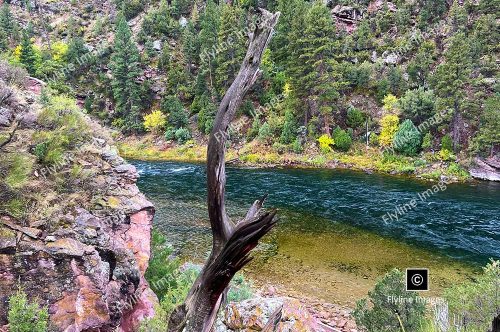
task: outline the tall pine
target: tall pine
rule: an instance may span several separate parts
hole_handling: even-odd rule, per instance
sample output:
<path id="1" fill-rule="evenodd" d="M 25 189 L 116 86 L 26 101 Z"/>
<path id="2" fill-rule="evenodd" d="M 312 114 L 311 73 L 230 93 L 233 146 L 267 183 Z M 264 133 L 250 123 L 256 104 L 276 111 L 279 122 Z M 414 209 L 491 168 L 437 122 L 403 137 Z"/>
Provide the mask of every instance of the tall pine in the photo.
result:
<path id="1" fill-rule="evenodd" d="M 118 115 L 125 121 L 124 128 L 125 131 L 137 131 L 141 129 L 140 112 L 140 87 L 136 82 L 142 73 L 139 60 L 140 56 L 136 45 L 132 39 L 131 31 L 124 16 L 120 14 L 117 19 L 115 37 L 113 51 L 110 64 L 113 76 L 112 82 L 113 94 Z"/>
<path id="2" fill-rule="evenodd" d="M 238 71 L 245 54 L 246 35 L 242 34 L 244 28 L 243 17 L 244 13 L 242 9 L 236 5 L 226 4 L 222 5 L 220 24 L 218 35 L 218 40 L 216 61 L 217 65 L 216 72 L 216 77 L 217 91 L 222 96 L 236 75 Z"/>
<path id="3" fill-rule="evenodd" d="M 342 76 L 339 64 L 334 57 L 335 54 L 341 54 L 339 44 L 336 38 L 336 29 L 329 10 L 322 2 L 315 2 L 309 9 L 305 17 L 304 23 L 303 34 L 295 43 L 296 47 L 295 53 L 297 56 L 292 68 L 292 77 L 294 81 L 293 85 L 300 88 L 299 96 L 301 95 L 308 100 L 308 106 L 312 116 L 316 116 L 320 115 L 323 119 L 324 131 L 328 132 L 336 102 L 347 85 Z"/>

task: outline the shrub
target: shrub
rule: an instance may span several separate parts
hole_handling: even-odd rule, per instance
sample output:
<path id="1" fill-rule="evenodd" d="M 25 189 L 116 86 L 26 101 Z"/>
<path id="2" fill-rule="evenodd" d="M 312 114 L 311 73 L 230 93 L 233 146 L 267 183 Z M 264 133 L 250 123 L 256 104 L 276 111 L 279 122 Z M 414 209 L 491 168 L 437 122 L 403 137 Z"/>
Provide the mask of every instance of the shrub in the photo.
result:
<path id="1" fill-rule="evenodd" d="M 434 115 L 435 109 L 435 98 L 434 94 L 432 90 L 426 90 L 422 87 L 417 88 L 419 89 L 411 90 L 407 91 L 403 97 L 399 100 L 399 104 L 402 112 L 405 116 L 412 119 L 418 123 Z"/>
<path id="2" fill-rule="evenodd" d="M 185 128 L 180 128 L 175 131 L 175 139 L 181 144 L 183 144 L 188 141 L 191 137 L 189 130 Z"/>
<path id="3" fill-rule="evenodd" d="M 391 94 L 389 94 L 385 96 L 383 100 L 383 109 L 389 113 L 393 113 L 397 111 L 398 104 L 398 100 L 397 97 Z"/>
<path id="4" fill-rule="evenodd" d="M 166 141 L 171 141 L 175 139 L 175 135 L 176 129 L 172 127 L 169 127 L 165 132 L 164 136 Z"/>
<path id="5" fill-rule="evenodd" d="M 417 154 L 421 148 L 422 140 L 421 134 L 411 120 L 408 119 L 403 122 L 394 136 L 393 143 L 395 150 L 398 152 L 408 156 L 413 156 Z"/>
<path id="6" fill-rule="evenodd" d="M 460 327 L 467 331 L 489 331 L 494 317 L 498 315 L 499 306 L 498 299 L 498 295 L 500 291 L 500 261 L 492 261 L 484 269 L 483 274 L 474 281 L 470 281 L 459 285 L 456 285 L 445 291 L 445 297 L 449 304 L 450 313 L 460 317 Z"/>
<path id="7" fill-rule="evenodd" d="M 351 107 L 347 112 L 347 121 L 346 121 L 348 126 L 355 129 L 360 127 L 364 124 L 366 119 L 366 115 L 358 109 L 353 107 Z"/>
<path id="8" fill-rule="evenodd" d="M 422 149 L 426 150 L 432 147 L 432 143 L 433 139 L 432 134 L 429 132 L 428 132 L 424 135 L 422 143 Z"/>
<path id="9" fill-rule="evenodd" d="M 375 133 L 371 133 L 369 137 L 369 143 L 374 146 L 378 146 L 379 142 L 379 136 Z"/>
<path id="10" fill-rule="evenodd" d="M 443 136 L 441 140 L 441 149 L 444 150 L 453 151 L 453 143 L 451 138 L 449 134 L 447 134 Z"/>
<path id="11" fill-rule="evenodd" d="M 380 144 L 383 146 L 389 146 L 392 144 L 394 136 L 397 131 L 399 123 L 399 117 L 396 115 L 385 115 L 381 120 L 381 131 L 379 139 Z"/>
<path id="12" fill-rule="evenodd" d="M 345 152 L 349 150 L 351 146 L 352 142 L 352 139 L 349 133 L 337 127 L 333 132 L 333 139 L 335 143 L 335 147 L 340 150 Z"/>
<path id="13" fill-rule="evenodd" d="M 168 114 L 168 122 L 176 128 L 186 127 L 188 124 L 188 116 L 183 106 L 178 97 L 174 96 L 167 96 L 163 101 L 161 107 L 162 112 Z"/>
<path id="14" fill-rule="evenodd" d="M 439 153 L 439 158 L 444 161 L 452 161 L 456 159 L 456 157 L 450 150 L 446 149 L 441 149 Z"/>
<path id="15" fill-rule="evenodd" d="M 166 117 L 161 111 L 157 110 L 156 110 L 151 113 L 144 116 L 144 122 L 143 124 L 146 130 L 150 131 L 154 134 L 156 135 L 157 134 L 165 127 L 166 123 Z"/>
<path id="16" fill-rule="evenodd" d="M 26 294 L 19 288 L 16 293 L 9 298 L 9 306 L 8 315 L 9 331 L 14 332 L 43 332 L 47 331 L 48 319 L 48 312 L 47 308 L 40 308 L 38 304 L 29 302 Z"/>
<path id="17" fill-rule="evenodd" d="M 240 302 L 248 299 L 252 297 L 253 293 L 251 283 L 245 280 L 244 276 L 240 272 L 233 277 L 231 282 L 229 290 L 227 299 L 229 303 L 232 302 Z"/>
<path id="18" fill-rule="evenodd" d="M 318 138 L 318 140 L 321 152 L 325 154 L 330 152 L 332 151 L 332 147 L 331 147 L 335 142 L 329 135 L 325 134 Z"/>
<path id="19" fill-rule="evenodd" d="M 385 275 L 383 279 L 378 282 L 373 290 L 368 293 L 368 299 L 359 300 L 356 304 L 356 308 L 353 314 L 358 325 L 364 327 L 369 331 L 401 331 L 403 326 L 405 331 L 417 331 L 421 325 L 425 317 L 426 309 L 425 304 L 421 301 L 417 301 L 418 294 L 414 292 L 409 292 L 405 290 L 404 274 L 398 270 L 395 269 Z M 396 301 L 403 297 L 406 301 Z M 391 299 L 397 299 L 392 302 Z"/>
<path id="20" fill-rule="evenodd" d="M 303 147 L 300 139 L 298 138 L 296 138 L 292 144 L 292 151 L 297 154 L 299 154 L 303 152 Z"/>
<path id="21" fill-rule="evenodd" d="M 280 142 L 284 144 L 289 144 L 294 140 L 296 132 L 296 125 L 295 120 L 293 114 L 289 109 L 285 113 L 285 121 L 283 125 L 283 129 L 280 138 Z"/>
<path id="22" fill-rule="evenodd" d="M 269 122 L 265 122 L 260 128 L 258 132 L 258 138 L 261 142 L 268 143 L 269 139 L 271 136 L 271 129 L 269 124 L 267 123 Z"/>
<path id="23" fill-rule="evenodd" d="M 250 128 L 247 133 L 247 138 L 249 141 L 255 139 L 253 138 L 257 137 L 260 129 L 260 121 L 258 117 L 255 117 Z"/>

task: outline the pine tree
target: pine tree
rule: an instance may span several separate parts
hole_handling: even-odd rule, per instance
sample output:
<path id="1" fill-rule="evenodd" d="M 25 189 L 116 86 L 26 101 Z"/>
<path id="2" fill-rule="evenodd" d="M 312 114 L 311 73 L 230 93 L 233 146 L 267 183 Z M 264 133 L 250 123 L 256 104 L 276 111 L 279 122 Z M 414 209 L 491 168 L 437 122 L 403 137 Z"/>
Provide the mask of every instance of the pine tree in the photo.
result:
<path id="1" fill-rule="evenodd" d="M 198 64 L 199 53 L 200 47 L 195 26 L 193 22 L 189 22 L 182 32 L 182 41 L 183 49 L 186 59 L 186 61 L 191 69 L 191 64 Z"/>
<path id="2" fill-rule="evenodd" d="M 315 105 L 321 112 L 323 116 L 325 128 L 327 133 L 333 110 L 331 106 L 339 97 L 348 84 L 341 75 L 339 63 L 334 59 L 333 54 L 340 53 L 338 41 L 336 39 L 336 31 L 329 9 L 320 2 L 315 2 L 305 15 L 304 26 L 301 35 L 293 44 L 294 49 L 294 53 L 298 55 L 289 69 L 289 73 L 293 80 L 292 85 L 300 88 L 297 92 L 297 96 L 309 99 L 309 104 Z M 311 112 L 316 112 L 312 108 Z"/>
<path id="3" fill-rule="evenodd" d="M 142 73 L 140 68 L 139 58 L 140 60 L 139 52 L 135 44 L 132 39 L 131 31 L 124 16 L 121 13 L 117 19 L 114 46 L 110 64 L 113 76 L 112 84 L 113 92 L 117 113 L 126 120 L 126 130 L 130 130 L 135 131 L 141 128 L 141 122 L 139 114 L 140 108 L 140 88 L 136 81 Z"/>
<path id="4" fill-rule="evenodd" d="M 0 9 L 0 28 L 8 39 L 15 39 L 17 32 L 17 27 L 9 6 L 5 1 L 4 3 Z"/>
<path id="5" fill-rule="evenodd" d="M 241 8 L 235 5 L 224 4 L 222 7 L 218 37 L 217 54 L 216 59 L 217 67 L 215 73 L 217 90 L 222 96 L 236 75 L 239 69 L 241 62 L 245 55 L 245 49 L 246 37 L 240 34 L 244 30 L 243 21 L 243 12 Z"/>
<path id="6" fill-rule="evenodd" d="M 433 78 L 434 82 L 434 90 L 439 98 L 438 101 L 438 111 L 442 111 L 448 109 L 453 110 L 452 127 L 452 136 L 455 149 L 460 142 L 460 121 L 466 100 L 466 87 L 469 83 L 469 78 L 471 70 L 470 45 L 466 36 L 462 33 L 458 33 L 449 40 L 449 47 L 444 55 L 445 62 L 438 66 Z"/>
<path id="7" fill-rule="evenodd" d="M 30 75 L 34 76 L 36 74 L 37 64 L 37 56 L 35 51 L 33 42 L 31 38 L 28 30 L 23 31 L 23 37 L 21 42 L 21 46 L 20 61 L 24 66 Z"/>
<path id="8" fill-rule="evenodd" d="M 218 8 L 214 1 L 215 0 L 207 0 L 207 4 L 204 12 L 201 18 L 200 23 L 201 31 L 200 29 L 199 37 L 201 61 L 200 71 L 207 77 L 209 84 L 209 89 L 213 91 L 214 85 L 214 80 L 216 65 L 215 60 L 215 56 L 218 37 L 218 33 L 220 18 Z"/>
<path id="9" fill-rule="evenodd" d="M 294 38 L 299 36 L 299 30 L 304 27 L 301 23 L 304 19 L 306 7 L 305 6 L 304 0 L 278 0 L 277 8 L 281 13 L 280 18 L 276 27 L 276 33 L 271 42 L 271 46 L 273 53 L 274 61 L 279 65 L 285 67 L 290 63 L 293 56 L 291 46 Z"/>

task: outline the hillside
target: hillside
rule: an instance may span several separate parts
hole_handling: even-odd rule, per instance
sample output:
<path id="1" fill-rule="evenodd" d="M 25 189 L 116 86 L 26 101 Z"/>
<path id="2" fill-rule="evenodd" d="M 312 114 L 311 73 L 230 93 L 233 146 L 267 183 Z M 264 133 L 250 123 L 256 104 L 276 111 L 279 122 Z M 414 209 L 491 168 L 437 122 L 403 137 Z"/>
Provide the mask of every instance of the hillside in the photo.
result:
<path id="1" fill-rule="evenodd" d="M 49 83 L 50 88 L 77 97 L 82 107 L 105 124 L 120 130 L 126 138 L 123 149 L 129 156 L 141 158 L 141 150 L 149 149 L 160 159 L 163 151 L 187 144 L 194 148 L 188 155 L 198 155 L 210 131 L 218 102 L 237 72 L 244 53 L 249 23 L 258 20 L 254 10 L 257 5 L 281 12 L 281 17 L 269 49 L 265 55 L 261 77 L 243 104 L 231 129 L 230 141 L 239 162 L 282 164 L 297 164 L 333 167 L 337 165 L 396 173 L 414 173 L 426 178 L 468 178 L 467 169 L 473 167 L 473 157 L 489 157 L 497 155 L 499 144 L 498 49 L 499 33 L 497 25 L 499 4 L 497 0 L 465 1 L 376 1 L 357 0 L 309 2 L 303 0 L 285 1 L 215 2 L 177 0 L 172 2 L 136 0 L 129 2 L 116 0 L 105 2 L 37 1 L 25 6 L 13 1 L 3 6 L 2 14 L 4 58 L 27 68 L 31 75 Z M 491 170 L 474 172 L 478 177 L 493 178 L 498 176 L 497 160 L 487 161 Z M 185 159 L 186 147 L 175 149 L 165 155 L 178 159 Z M 154 114 L 147 124 L 144 118 L 146 114 Z M 140 138 L 147 132 L 152 133 L 146 139 Z"/>
<path id="2" fill-rule="evenodd" d="M 150 255 L 149 237 L 155 208 L 139 191 L 135 183 L 138 175 L 134 167 L 125 163 L 118 155 L 106 130 L 79 111 L 74 99 L 60 96 L 45 95 L 40 99 L 36 81 L 26 79 L 26 72 L 0 61 L 0 121 L 0 262 L 0 328 L 7 324 L 8 300 L 21 287 L 29 296 L 29 300 L 47 308 L 50 316 L 51 330 L 68 331 L 94 330 L 109 331 L 118 326 L 125 330 L 132 330 L 143 317 L 151 317 L 154 313 L 153 307 L 157 300 L 144 277 Z"/>

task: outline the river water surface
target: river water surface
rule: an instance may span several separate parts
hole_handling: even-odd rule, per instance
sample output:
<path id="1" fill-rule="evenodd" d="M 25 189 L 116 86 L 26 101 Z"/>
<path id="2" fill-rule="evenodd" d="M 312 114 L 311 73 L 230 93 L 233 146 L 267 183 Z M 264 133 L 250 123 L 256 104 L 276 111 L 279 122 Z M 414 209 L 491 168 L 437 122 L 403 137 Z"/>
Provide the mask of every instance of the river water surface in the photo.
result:
<path id="1" fill-rule="evenodd" d="M 488 182 L 440 185 L 408 178 L 341 170 L 297 169 L 264 169 L 228 168 L 227 195 L 228 212 L 234 221 L 243 216 L 252 202 L 265 193 L 270 194 L 265 206 L 277 208 L 280 219 L 279 224 L 257 249 L 256 258 L 245 271 L 259 285 L 277 285 L 278 289 L 292 295 L 311 297 L 351 305 L 371 288 L 377 279 L 392 268 L 424 267 L 430 269 L 431 283 L 431 295 L 438 295 L 443 288 L 468 278 L 479 270 L 491 258 L 500 259 L 500 184 Z M 167 237 L 178 254 L 187 260 L 203 261 L 210 248 L 210 232 L 206 207 L 206 177 L 204 165 L 163 162 L 131 161 L 140 171 L 139 187 L 157 207 L 155 224 Z M 409 208 L 412 199 L 415 203 Z"/>

